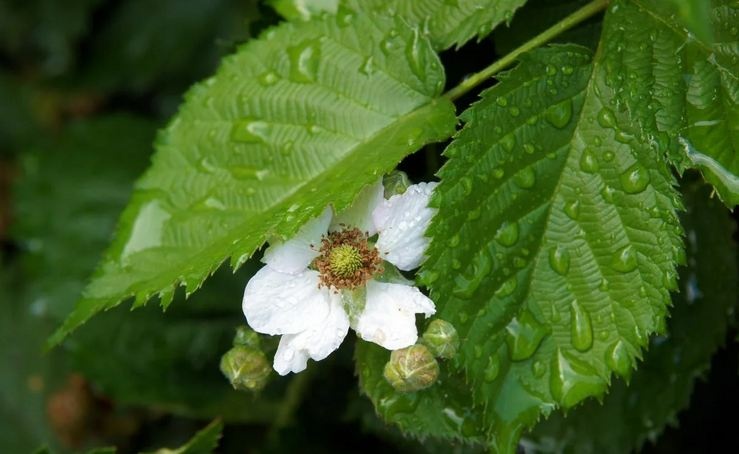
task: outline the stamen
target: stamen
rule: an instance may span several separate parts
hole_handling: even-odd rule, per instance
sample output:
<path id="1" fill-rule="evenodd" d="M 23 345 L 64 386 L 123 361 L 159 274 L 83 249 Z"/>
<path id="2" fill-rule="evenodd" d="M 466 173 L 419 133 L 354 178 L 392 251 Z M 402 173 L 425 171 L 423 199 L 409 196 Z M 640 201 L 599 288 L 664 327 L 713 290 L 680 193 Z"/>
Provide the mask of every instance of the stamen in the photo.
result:
<path id="1" fill-rule="evenodd" d="M 344 289 L 353 290 L 363 285 L 370 279 L 382 271 L 382 260 L 377 249 L 368 242 L 367 234 L 362 232 L 358 229 L 354 228 L 330 233 L 322 238 L 318 256 L 311 265 L 320 273 L 320 286 L 326 286 L 332 288 L 336 291 Z"/>

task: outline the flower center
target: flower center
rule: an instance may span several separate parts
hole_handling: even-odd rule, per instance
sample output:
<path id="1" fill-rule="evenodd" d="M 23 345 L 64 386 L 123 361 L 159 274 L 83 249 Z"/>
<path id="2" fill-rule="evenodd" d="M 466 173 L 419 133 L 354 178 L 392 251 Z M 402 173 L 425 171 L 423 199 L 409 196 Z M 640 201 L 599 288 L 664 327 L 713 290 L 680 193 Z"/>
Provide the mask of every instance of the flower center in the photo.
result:
<path id="1" fill-rule="evenodd" d="M 320 273 L 320 286 L 332 287 L 335 291 L 346 289 L 353 290 L 363 285 L 374 276 L 383 271 L 382 260 L 376 248 L 368 242 L 366 234 L 355 228 L 328 233 L 322 238 L 318 256 L 311 265 Z"/>
<path id="2" fill-rule="evenodd" d="M 332 249 L 329 255 L 329 267 L 333 274 L 344 277 L 349 277 L 362 267 L 362 258 L 357 248 L 348 244 L 342 244 Z"/>

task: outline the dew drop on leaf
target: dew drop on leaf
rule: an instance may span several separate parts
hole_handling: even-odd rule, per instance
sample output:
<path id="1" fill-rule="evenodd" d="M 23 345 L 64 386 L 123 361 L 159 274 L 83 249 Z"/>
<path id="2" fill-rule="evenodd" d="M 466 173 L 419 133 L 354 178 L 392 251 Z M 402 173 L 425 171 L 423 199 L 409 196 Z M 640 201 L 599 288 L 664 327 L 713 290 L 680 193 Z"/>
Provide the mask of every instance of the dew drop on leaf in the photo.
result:
<path id="1" fill-rule="evenodd" d="M 570 264 L 570 256 L 569 252 L 566 247 L 561 246 L 557 246 L 550 249 L 549 254 L 549 263 L 552 269 L 556 272 L 561 275 L 566 275 L 569 270 Z"/>
<path id="2" fill-rule="evenodd" d="M 287 51 L 290 63 L 290 77 L 293 81 L 301 83 L 310 83 L 315 81 L 317 76 L 320 65 L 320 44 L 318 40 L 307 40 L 294 47 L 290 47 Z"/>
<path id="3" fill-rule="evenodd" d="M 515 135 L 514 137 L 513 133 L 509 133 L 504 136 L 500 139 L 500 142 L 505 151 L 510 152 L 514 149 L 516 142 Z"/>
<path id="4" fill-rule="evenodd" d="M 601 127 L 608 128 L 614 128 L 616 125 L 616 119 L 614 113 L 608 107 L 603 107 L 598 114 L 597 119 L 598 123 Z"/>
<path id="5" fill-rule="evenodd" d="M 525 311 L 518 317 L 513 319 L 506 327 L 506 342 L 508 346 L 510 356 L 512 361 L 521 361 L 530 358 L 535 352 L 547 334 L 546 328 L 536 320 L 530 312 Z"/>
<path id="6" fill-rule="evenodd" d="M 486 382 L 492 382 L 498 377 L 500 370 L 500 362 L 497 355 L 492 355 L 494 356 L 489 357 L 488 363 L 484 371 L 484 378 Z"/>
<path id="7" fill-rule="evenodd" d="M 575 220 L 579 219 L 580 213 L 580 200 L 576 200 L 565 203 L 564 208 L 565 213 L 570 219 Z"/>
<path id="8" fill-rule="evenodd" d="M 267 140 L 271 131 L 271 125 L 266 122 L 249 118 L 246 118 L 235 121 L 231 129 L 230 138 L 234 141 L 246 143 L 265 143 Z"/>
<path id="9" fill-rule="evenodd" d="M 535 173 L 532 167 L 526 167 L 514 175 L 514 181 L 519 188 L 528 189 L 532 188 L 535 184 L 536 178 Z"/>
<path id="10" fill-rule="evenodd" d="M 574 358 L 570 357 L 566 357 L 562 351 L 558 350 L 552 359 L 552 372 L 550 376 L 550 390 L 554 398 L 565 408 L 570 408 L 585 398 L 594 395 L 599 395 L 605 390 L 606 384 L 589 365 Z"/>
<path id="11" fill-rule="evenodd" d="M 583 152 L 581 156 L 579 164 L 582 171 L 588 173 L 596 173 L 599 169 L 599 165 L 595 154 L 592 149 L 586 148 Z"/>
<path id="12" fill-rule="evenodd" d="M 590 349 L 593 343 L 593 335 L 591 319 L 588 313 L 579 304 L 576 300 L 571 303 L 571 333 L 573 346 L 579 351 L 584 352 Z"/>
<path id="13" fill-rule="evenodd" d="M 549 108 L 544 115 L 546 120 L 552 125 L 557 128 L 564 128 L 570 121 L 572 117 L 572 110 L 573 108 L 571 99 L 568 99 Z"/>
<path id="14" fill-rule="evenodd" d="M 495 236 L 495 240 L 501 245 L 509 247 L 513 245 L 518 241 L 519 235 L 519 228 L 518 223 L 514 221 L 515 222 L 504 222 L 498 230 Z"/>
<path id="15" fill-rule="evenodd" d="M 632 246 L 628 245 L 615 253 L 612 259 L 611 264 L 612 268 L 620 272 L 625 273 L 633 271 L 637 266 L 637 258 Z"/>
<path id="16" fill-rule="evenodd" d="M 619 340 L 607 349 L 606 356 L 606 363 L 615 373 L 625 378 L 629 376 L 631 369 L 631 360 L 629 356 L 627 348 L 623 340 Z"/>
<path id="17" fill-rule="evenodd" d="M 258 79 L 259 84 L 265 87 L 271 86 L 275 84 L 278 80 L 278 76 L 272 71 L 268 71 L 260 75 Z"/>
<path id="18" fill-rule="evenodd" d="M 623 189 L 626 193 L 633 194 L 641 192 L 646 188 L 650 181 L 649 171 L 638 163 L 633 165 L 620 175 L 620 181 Z"/>
<path id="19" fill-rule="evenodd" d="M 517 281 L 514 275 L 505 281 L 498 289 L 495 293 L 495 296 L 500 298 L 508 296 L 512 294 L 515 290 L 517 286 Z"/>

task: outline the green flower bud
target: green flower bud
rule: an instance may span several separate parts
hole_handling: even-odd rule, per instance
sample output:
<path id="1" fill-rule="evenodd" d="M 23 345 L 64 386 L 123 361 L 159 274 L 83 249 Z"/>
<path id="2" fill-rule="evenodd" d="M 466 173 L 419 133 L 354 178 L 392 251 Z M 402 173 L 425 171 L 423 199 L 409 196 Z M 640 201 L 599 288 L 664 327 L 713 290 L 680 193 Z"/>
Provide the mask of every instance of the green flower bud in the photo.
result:
<path id="1" fill-rule="evenodd" d="M 439 375 L 439 364 L 425 345 L 417 344 L 400 350 L 392 351 L 390 361 L 385 365 L 384 372 L 385 379 L 392 385 L 394 389 L 400 392 L 412 392 L 424 389 L 429 387 L 435 383 Z"/>
<path id="2" fill-rule="evenodd" d="M 239 345 L 243 346 L 252 347 L 258 350 L 260 347 L 260 339 L 258 334 L 250 328 L 242 325 L 237 328 L 236 333 L 233 340 L 233 345 L 235 346 Z"/>
<path id="3" fill-rule="evenodd" d="M 450 359 L 454 357 L 459 347 L 459 339 L 457 331 L 451 323 L 440 319 L 436 319 L 431 322 L 422 336 L 421 342 L 428 347 L 432 354 L 436 357 L 446 359 Z"/>
<path id="4" fill-rule="evenodd" d="M 270 365 L 265 355 L 260 351 L 252 347 L 241 345 L 236 345 L 222 356 L 220 364 L 221 371 L 225 375 L 236 390 L 243 390 L 258 391 L 264 388 L 267 383 L 271 370 Z"/>
<path id="5" fill-rule="evenodd" d="M 412 184 L 406 174 L 402 171 L 394 170 L 383 178 L 384 194 L 384 198 L 389 198 L 394 195 L 403 194 L 410 185 Z"/>

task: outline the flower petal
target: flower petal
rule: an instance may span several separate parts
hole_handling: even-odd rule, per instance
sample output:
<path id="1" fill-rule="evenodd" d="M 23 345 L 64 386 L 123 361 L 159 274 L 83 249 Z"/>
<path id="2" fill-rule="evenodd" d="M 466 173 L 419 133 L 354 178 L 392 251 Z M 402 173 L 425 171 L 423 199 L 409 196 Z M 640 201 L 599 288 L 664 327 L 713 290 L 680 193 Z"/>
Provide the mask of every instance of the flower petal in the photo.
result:
<path id="1" fill-rule="evenodd" d="M 290 372 L 296 373 L 306 369 L 308 357 L 318 361 L 323 359 L 338 348 L 348 332 L 349 326 L 349 321 L 341 303 L 340 295 L 330 294 L 330 312 L 324 320 L 300 333 L 284 335 L 281 339 L 274 360 L 274 369 L 281 375 L 285 375 Z"/>
<path id="2" fill-rule="evenodd" d="M 373 221 L 372 214 L 376 207 L 380 206 L 384 200 L 384 189 L 381 178 L 377 183 L 365 187 L 357 196 L 350 207 L 335 216 L 330 229 L 333 231 L 340 230 L 342 225 L 359 228 L 362 232 L 366 232 L 371 236 L 378 232 Z"/>
<path id="3" fill-rule="evenodd" d="M 430 196 L 437 183 L 421 183 L 408 187 L 405 193 L 393 196 L 375 209 L 373 213 L 373 220 L 379 232 L 378 240 L 376 246 L 380 253 L 382 258 L 390 262 L 402 270 L 410 270 L 418 267 L 423 262 L 425 252 L 430 240 L 424 234 L 436 210 L 428 207 Z"/>
<path id="4" fill-rule="evenodd" d="M 322 235 L 326 233 L 332 216 L 331 208 L 327 207 L 322 214 L 303 225 L 294 237 L 286 241 L 272 242 L 265 252 L 262 261 L 275 270 L 285 273 L 299 273 L 306 269 L 311 262 L 318 254 Z"/>
<path id="5" fill-rule="evenodd" d="M 330 293 L 327 288 L 318 288 L 319 276 L 316 271 L 308 270 L 296 275 L 278 272 L 266 265 L 253 276 L 246 286 L 242 304 L 242 309 L 251 328 L 258 332 L 272 335 L 279 334 L 292 334 L 301 332 L 315 325 L 328 316 L 329 312 Z"/>
<path id="6" fill-rule="evenodd" d="M 424 313 L 427 317 L 435 313 L 434 303 L 415 287 L 401 284 L 385 283 L 374 281 L 369 281 L 366 288 L 367 296 L 365 309 L 359 317 L 355 329 L 359 336 L 363 339 L 380 345 L 388 350 L 397 350 L 414 344 L 418 338 L 415 317 L 415 313 Z"/>

